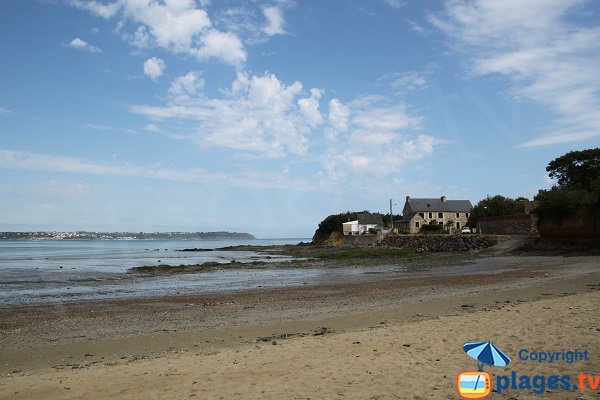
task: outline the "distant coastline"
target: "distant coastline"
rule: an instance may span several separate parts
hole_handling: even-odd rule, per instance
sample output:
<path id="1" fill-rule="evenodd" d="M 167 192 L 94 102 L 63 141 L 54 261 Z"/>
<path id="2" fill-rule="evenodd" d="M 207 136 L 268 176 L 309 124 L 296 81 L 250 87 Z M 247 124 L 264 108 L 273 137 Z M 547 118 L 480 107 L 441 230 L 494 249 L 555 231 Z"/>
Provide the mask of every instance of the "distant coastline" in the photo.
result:
<path id="1" fill-rule="evenodd" d="M 212 232 L 153 232 L 149 233 L 145 232 L 94 232 L 82 231 L 70 232 L 48 231 L 38 231 L 36 232 L 0 232 L 0 240 L 252 240 L 256 239 L 252 234 L 239 232 L 228 232 L 224 231 Z"/>

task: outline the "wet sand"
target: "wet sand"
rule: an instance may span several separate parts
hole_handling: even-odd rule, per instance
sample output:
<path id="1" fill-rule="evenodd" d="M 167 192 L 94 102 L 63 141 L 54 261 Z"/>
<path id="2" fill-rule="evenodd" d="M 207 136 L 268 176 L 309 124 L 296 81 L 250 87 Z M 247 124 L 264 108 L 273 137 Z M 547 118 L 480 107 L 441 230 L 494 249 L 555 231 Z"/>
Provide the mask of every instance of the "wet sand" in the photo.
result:
<path id="1" fill-rule="evenodd" d="M 462 352 L 462 342 L 473 340 L 492 340 L 515 359 L 517 349 L 530 347 L 548 351 L 575 348 L 588 348 L 592 356 L 589 362 L 548 366 L 516 361 L 513 368 L 520 373 L 600 373 L 600 325 L 598 315 L 600 300 L 600 257 L 526 257 L 487 258 L 456 274 L 416 273 L 396 277 L 388 274 L 372 274 L 370 280 L 309 285 L 301 287 L 201 295 L 9 308 L 0 310 L 0 398 L 237 398 L 382 398 L 457 398 L 454 383 L 457 371 L 476 368 L 474 362 Z M 576 398 L 581 395 L 597 396 L 596 392 L 546 393 L 545 398 Z M 511 392 L 520 399 L 536 397 L 530 392 Z"/>

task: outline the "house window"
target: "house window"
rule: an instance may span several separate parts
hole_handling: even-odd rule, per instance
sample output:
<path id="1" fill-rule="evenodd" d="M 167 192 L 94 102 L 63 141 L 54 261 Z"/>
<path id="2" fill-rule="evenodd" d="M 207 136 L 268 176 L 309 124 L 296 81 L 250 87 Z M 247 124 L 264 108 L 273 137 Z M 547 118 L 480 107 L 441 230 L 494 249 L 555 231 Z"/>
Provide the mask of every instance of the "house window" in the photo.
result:
<path id="1" fill-rule="evenodd" d="M 418 221 L 416 222 L 415 223 L 415 227 L 417 227 L 418 228 L 420 224 Z"/>
<path id="2" fill-rule="evenodd" d="M 429 216 L 430 220 L 432 218 L 432 214 L 430 211 Z"/>
<path id="3" fill-rule="evenodd" d="M 438 221 L 439 226 L 440 225 L 443 225 L 443 221 Z"/>
<path id="4" fill-rule="evenodd" d="M 466 217 L 469 218 L 469 213 L 466 213 Z"/>
<path id="5" fill-rule="evenodd" d="M 443 213 L 441 212 L 438 213 L 438 218 L 443 218 Z"/>
<path id="6" fill-rule="evenodd" d="M 459 229 L 460 229 L 460 222 L 456 222 L 456 228 Z"/>
<path id="7" fill-rule="evenodd" d="M 424 213 L 419 213 L 419 215 L 422 216 L 420 217 L 424 219 L 425 217 Z"/>
<path id="8" fill-rule="evenodd" d="M 459 218 L 460 217 L 460 213 L 456 213 L 456 218 Z"/>

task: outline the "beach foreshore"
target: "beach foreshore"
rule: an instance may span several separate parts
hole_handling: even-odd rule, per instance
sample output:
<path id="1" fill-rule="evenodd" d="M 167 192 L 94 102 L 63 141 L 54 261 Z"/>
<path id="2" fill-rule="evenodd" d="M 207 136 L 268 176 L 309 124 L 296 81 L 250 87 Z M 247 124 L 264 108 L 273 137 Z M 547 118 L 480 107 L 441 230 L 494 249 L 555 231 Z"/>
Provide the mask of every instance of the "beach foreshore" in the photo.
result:
<path id="1" fill-rule="evenodd" d="M 477 363 L 462 352 L 464 341 L 491 340 L 515 360 L 507 369 L 489 367 L 493 374 L 569 374 L 575 376 L 581 371 L 600 376 L 600 257 L 502 256 L 471 260 L 468 268 L 457 269 L 455 273 L 436 273 L 435 268 L 400 275 L 374 274 L 367 279 L 241 292 L 12 307 L 0 309 L 0 398 L 30 399 L 35 398 L 224 398 L 260 398 L 319 399 L 342 398 L 391 399 L 457 398 L 455 381 L 458 371 L 475 369 Z M 588 349 L 591 358 L 575 363 L 542 364 L 517 360 L 517 351 L 522 348 L 550 351 Z M 599 389 L 576 392 L 547 391 L 544 398 L 598 398 Z M 497 398 L 538 398 L 530 391 L 508 390 Z"/>

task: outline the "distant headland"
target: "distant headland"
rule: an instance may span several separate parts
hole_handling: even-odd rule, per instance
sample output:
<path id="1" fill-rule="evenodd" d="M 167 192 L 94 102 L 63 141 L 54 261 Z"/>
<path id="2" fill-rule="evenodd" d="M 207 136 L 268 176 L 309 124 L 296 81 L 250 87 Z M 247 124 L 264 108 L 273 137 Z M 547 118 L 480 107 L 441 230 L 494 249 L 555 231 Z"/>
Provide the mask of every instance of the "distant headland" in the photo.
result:
<path id="1" fill-rule="evenodd" d="M 0 232 L 0 240 L 251 240 L 256 239 L 252 234 L 246 233 L 221 231 L 215 232 L 98 232 L 78 231 L 74 232 L 42 231 L 36 232 Z"/>

